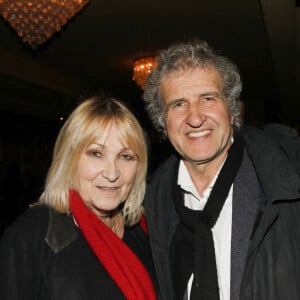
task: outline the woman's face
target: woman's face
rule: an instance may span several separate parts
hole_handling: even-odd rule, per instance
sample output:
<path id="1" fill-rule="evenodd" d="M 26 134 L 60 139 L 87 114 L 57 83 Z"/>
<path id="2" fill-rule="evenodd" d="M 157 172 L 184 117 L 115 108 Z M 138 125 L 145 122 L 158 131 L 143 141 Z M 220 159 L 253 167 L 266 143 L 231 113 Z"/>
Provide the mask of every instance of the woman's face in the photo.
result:
<path id="1" fill-rule="evenodd" d="M 76 175 L 76 189 L 79 194 L 89 209 L 99 217 L 106 217 L 112 211 L 117 208 L 120 204 L 126 200 L 133 186 L 138 164 L 138 159 L 136 155 L 127 145 L 122 142 L 118 136 L 116 126 L 113 124 L 106 129 L 100 139 L 86 147 L 81 155 L 77 168 Z"/>

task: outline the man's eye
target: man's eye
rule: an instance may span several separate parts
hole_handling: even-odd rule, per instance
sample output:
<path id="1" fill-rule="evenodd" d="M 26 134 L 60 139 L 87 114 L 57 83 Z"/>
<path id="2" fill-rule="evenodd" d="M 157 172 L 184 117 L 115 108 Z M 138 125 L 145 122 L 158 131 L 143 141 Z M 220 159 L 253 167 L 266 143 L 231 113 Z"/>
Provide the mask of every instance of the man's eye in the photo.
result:
<path id="1" fill-rule="evenodd" d="M 202 97 L 203 101 L 211 101 L 216 100 L 216 97 L 215 97 L 211 95 L 207 95 Z"/>
<path id="2" fill-rule="evenodd" d="M 172 109 L 176 109 L 174 110 L 179 109 L 184 107 L 184 102 L 178 101 L 180 102 L 177 102 L 172 105 Z"/>
<path id="3" fill-rule="evenodd" d="M 213 96 L 204 96 L 199 99 L 201 99 L 200 101 L 200 105 L 209 106 L 214 105 L 212 104 L 216 102 L 215 101 L 217 98 Z"/>
<path id="4" fill-rule="evenodd" d="M 179 107 L 183 106 L 183 103 L 182 102 L 178 102 L 174 104 L 174 107 Z"/>
<path id="5" fill-rule="evenodd" d="M 213 100 L 213 97 L 207 96 L 203 98 L 208 101 Z"/>

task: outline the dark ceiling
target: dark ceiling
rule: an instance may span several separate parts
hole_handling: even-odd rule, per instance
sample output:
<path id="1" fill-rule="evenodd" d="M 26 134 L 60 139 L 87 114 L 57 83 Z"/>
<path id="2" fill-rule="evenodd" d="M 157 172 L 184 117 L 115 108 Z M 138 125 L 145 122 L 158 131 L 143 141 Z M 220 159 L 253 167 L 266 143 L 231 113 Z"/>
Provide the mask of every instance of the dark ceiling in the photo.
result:
<path id="1" fill-rule="evenodd" d="M 292 109 L 295 98 L 296 74 L 295 62 L 296 42 L 296 3 L 291 0 L 273 0 L 272 5 L 266 0 L 212 0 L 208 1 L 194 0 L 142 0 L 91 0 L 89 4 L 58 33 L 47 42 L 35 51 L 25 45 L 5 21 L 0 19 L 0 111 L 2 115 L 6 113 L 19 113 L 52 120 L 68 113 L 80 97 L 90 94 L 102 88 L 130 103 L 132 107 L 142 106 L 141 91 L 132 80 L 132 69 L 134 59 L 145 55 L 154 54 L 160 49 L 176 41 L 187 40 L 195 37 L 207 40 L 212 46 L 237 63 L 241 71 L 244 83 L 243 97 L 247 104 L 250 122 L 258 123 L 262 120 L 264 104 L 272 102 L 276 106 L 281 101 L 284 108 L 296 116 L 298 110 Z"/>
<path id="2" fill-rule="evenodd" d="M 46 174 L 51 161 L 53 145 L 58 131 L 62 124 L 60 117 L 66 117 L 80 99 L 91 95 L 101 89 L 110 91 L 112 95 L 125 101 L 136 114 L 149 135 L 149 171 L 153 170 L 168 154 L 170 150 L 169 144 L 161 139 L 151 127 L 143 107 L 142 92 L 132 79 L 132 71 L 134 59 L 146 55 L 153 54 L 174 42 L 196 38 L 204 39 L 224 55 L 235 61 L 240 68 L 244 84 L 243 98 L 246 104 L 246 123 L 260 127 L 265 120 L 265 106 L 276 115 L 283 109 L 289 120 L 298 120 L 300 113 L 300 95 L 296 87 L 300 86 L 299 77 L 300 43 L 300 12 L 294 0 L 113 0 L 90 0 L 89 4 L 58 33 L 36 51 L 24 44 L 7 22 L 0 17 L 0 195 L 4 168 L 15 162 L 20 166 L 24 180 L 24 199 L 30 203 L 35 200 L 41 192 Z"/>

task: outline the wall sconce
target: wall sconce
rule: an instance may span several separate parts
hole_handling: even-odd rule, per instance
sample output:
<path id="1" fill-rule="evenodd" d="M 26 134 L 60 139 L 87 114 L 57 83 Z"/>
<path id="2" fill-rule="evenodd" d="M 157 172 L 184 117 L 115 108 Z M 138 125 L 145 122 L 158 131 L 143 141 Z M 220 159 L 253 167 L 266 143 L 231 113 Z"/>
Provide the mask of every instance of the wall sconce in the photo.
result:
<path id="1" fill-rule="evenodd" d="M 149 74 L 156 66 L 156 58 L 153 56 L 147 56 L 149 57 L 144 57 L 134 60 L 133 75 L 132 79 L 140 86 L 143 91 Z"/>

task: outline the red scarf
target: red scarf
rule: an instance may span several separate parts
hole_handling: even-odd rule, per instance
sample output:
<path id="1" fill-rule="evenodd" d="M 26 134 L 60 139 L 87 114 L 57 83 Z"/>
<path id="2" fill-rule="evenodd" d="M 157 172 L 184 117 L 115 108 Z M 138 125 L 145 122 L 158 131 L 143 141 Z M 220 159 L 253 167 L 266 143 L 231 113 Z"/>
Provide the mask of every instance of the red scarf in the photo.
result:
<path id="1" fill-rule="evenodd" d="M 142 263 L 132 251 L 117 235 L 89 210 L 80 197 L 75 191 L 70 191 L 70 208 L 75 219 L 80 229 L 88 243 L 100 262 L 104 267 L 121 290 L 128 300 L 151 300 L 156 299 L 155 293 L 152 282 L 148 273 Z"/>

